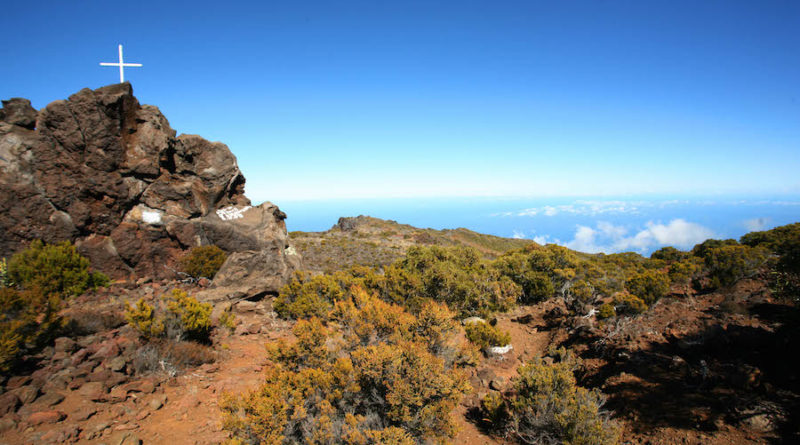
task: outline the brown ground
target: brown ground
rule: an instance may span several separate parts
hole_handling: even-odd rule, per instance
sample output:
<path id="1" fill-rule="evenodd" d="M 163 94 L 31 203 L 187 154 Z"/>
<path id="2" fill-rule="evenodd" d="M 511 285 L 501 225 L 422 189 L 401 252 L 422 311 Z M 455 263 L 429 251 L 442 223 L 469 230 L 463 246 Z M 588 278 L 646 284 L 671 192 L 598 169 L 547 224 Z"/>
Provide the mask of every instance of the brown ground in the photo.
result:
<path id="1" fill-rule="evenodd" d="M 531 357 L 545 354 L 550 345 L 565 345 L 576 351 L 584 361 L 584 369 L 579 374 L 581 385 L 601 388 L 608 396 L 607 407 L 622 425 L 625 444 L 717 444 L 798 443 L 796 359 L 797 343 L 797 309 L 772 302 L 761 284 L 750 280 L 724 292 L 699 296 L 663 299 L 645 315 L 602 324 L 591 318 L 565 316 L 564 305 L 552 300 L 535 306 L 522 307 L 498 317 L 498 326 L 511 333 L 514 350 L 502 358 L 487 358 L 469 374 L 474 390 L 454 412 L 462 429 L 453 443 L 470 445 L 507 443 L 502 438 L 490 437 L 482 427 L 475 409 L 486 392 L 507 389 L 519 366 Z M 16 415 L 3 417 L 17 420 L 14 426 L 3 431 L 0 443 L 11 444 L 68 442 L 126 444 L 138 438 L 146 444 L 217 444 L 227 436 L 220 428 L 219 396 L 224 392 L 237 392 L 258 386 L 262 369 L 266 364 L 265 343 L 289 335 L 290 324 L 274 319 L 267 302 L 242 306 L 237 333 L 215 338 L 218 361 L 188 370 L 175 378 L 148 378 L 156 384 L 153 392 L 129 392 L 124 402 L 89 402 L 75 390 L 65 389 L 65 399 L 49 408 L 24 405 Z M 39 410 L 63 412 L 67 417 L 59 422 L 30 425 L 28 416 Z M 77 420 L 80 412 L 95 411 L 87 420 Z M 160 408 L 154 400 L 166 402 Z"/>

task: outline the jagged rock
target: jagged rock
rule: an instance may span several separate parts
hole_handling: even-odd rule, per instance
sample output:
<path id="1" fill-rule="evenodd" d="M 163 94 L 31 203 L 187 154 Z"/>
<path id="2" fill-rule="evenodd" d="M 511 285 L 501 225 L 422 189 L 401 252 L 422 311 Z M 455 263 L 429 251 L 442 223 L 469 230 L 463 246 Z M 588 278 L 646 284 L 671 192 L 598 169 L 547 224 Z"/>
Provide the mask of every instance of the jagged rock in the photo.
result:
<path id="1" fill-rule="evenodd" d="M 230 254 L 231 261 L 223 266 L 221 277 L 207 290 L 218 296 L 246 293 L 254 295 L 275 292 L 299 265 L 299 259 L 290 245 L 284 222 L 286 215 L 270 202 L 252 208 L 244 192 L 245 180 L 231 151 L 222 143 L 208 141 L 196 135 L 177 135 L 157 107 L 139 104 L 128 82 L 92 90 L 84 89 L 64 100 L 54 101 L 37 113 L 24 98 L 4 101 L 0 116 L 0 256 L 9 256 L 36 238 L 48 242 L 73 241 L 81 253 L 89 258 L 93 267 L 119 279 L 150 277 L 157 279 L 174 279 L 177 262 L 189 247 L 215 243 Z"/>
<path id="2" fill-rule="evenodd" d="M 32 106 L 29 100 L 22 98 L 13 98 L 11 99 L 2 101 L 3 108 L 0 111 L 0 120 L 10 124 L 33 130 L 35 127 L 37 116 L 37 112 Z"/>

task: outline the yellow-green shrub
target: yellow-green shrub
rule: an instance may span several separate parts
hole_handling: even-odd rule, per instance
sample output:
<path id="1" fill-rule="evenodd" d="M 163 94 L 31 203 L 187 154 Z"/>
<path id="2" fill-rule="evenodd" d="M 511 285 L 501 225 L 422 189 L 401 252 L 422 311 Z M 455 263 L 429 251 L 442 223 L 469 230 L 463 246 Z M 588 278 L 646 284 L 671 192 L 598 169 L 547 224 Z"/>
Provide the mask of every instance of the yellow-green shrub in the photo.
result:
<path id="1" fill-rule="evenodd" d="M 124 315 L 126 320 L 133 328 L 137 330 L 142 337 L 150 339 L 160 336 L 164 330 L 164 325 L 163 320 L 157 318 L 154 307 L 150 305 L 143 299 L 139 299 L 133 307 L 126 301 L 126 310 Z"/>
<path id="2" fill-rule="evenodd" d="M 211 314 L 213 308 L 211 304 L 207 303 L 201 303 L 195 298 L 188 295 L 185 291 L 178 289 L 173 289 L 167 303 L 167 309 L 178 322 L 183 337 L 200 341 L 207 341 L 212 327 Z"/>
<path id="3" fill-rule="evenodd" d="M 137 330 L 143 338 L 150 339 L 165 336 L 175 340 L 187 339 L 203 342 L 208 341 L 212 327 L 211 314 L 213 305 L 206 303 L 201 303 L 181 289 L 173 289 L 171 293 L 163 295 L 160 300 L 151 305 L 141 299 L 133 306 L 126 302 L 125 317 L 129 324 Z"/>
<path id="4" fill-rule="evenodd" d="M 21 291 L 11 288 L 0 288 L 0 375 L 4 375 L 13 367 L 15 362 L 20 355 L 32 348 L 40 347 L 53 338 L 56 333 L 63 325 L 63 320 L 57 315 L 61 305 L 60 299 L 54 295 L 46 295 L 37 288 L 28 289 Z"/>
<path id="5" fill-rule="evenodd" d="M 481 321 L 466 324 L 465 328 L 467 339 L 482 349 L 486 349 L 490 347 L 508 345 L 511 341 L 511 337 L 509 333 L 501 330 L 496 327 Z"/>
<path id="6" fill-rule="evenodd" d="M 614 305 L 607 303 L 605 303 L 599 306 L 597 315 L 599 319 L 605 319 L 610 318 L 616 316 L 616 311 Z"/>
<path id="7" fill-rule="evenodd" d="M 213 278 L 224 263 L 227 258 L 227 254 L 216 245 L 193 247 L 181 260 L 180 263 L 182 271 L 195 278 L 199 278 L 204 277 L 209 279 Z"/>
<path id="8" fill-rule="evenodd" d="M 666 295 L 670 287 L 670 283 L 668 275 L 664 272 L 653 270 L 646 270 L 642 272 L 632 275 L 626 281 L 625 286 L 628 291 L 642 299 L 648 306 L 653 304 L 659 299 Z"/>
<path id="9" fill-rule="evenodd" d="M 617 314 L 627 314 L 634 315 L 643 313 L 648 309 L 648 305 L 640 298 L 627 292 L 622 292 L 615 294 L 613 301 Z"/>
<path id="10" fill-rule="evenodd" d="M 485 417 L 491 424 L 494 430 L 510 435 L 522 443 L 561 443 L 573 445 L 613 445 L 619 442 L 619 428 L 601 409 L 605 397 L 598 391 L 590 391 L 577 385 L 573 373 L 574 363 L 569 360 L 548 364 L 539 358 L 518 368 L 518 376 L 512 382 L 513 390 L 508 392 L 506 396 L 498 395 L 487 396 L 482 403 Z"/>
<path id="11" fill-rule="evenodd" d="M 442 442 L 455 436 L 455 423 L 449 415 L 468 388 L 463 373 L 437 352 L 435 344 L 450 344 L 451 338 L 433 342 L 420 338 L 427 332 L 437 332 L 446 338 L 450 327 L 441 314 L 423 322 L 398 306 L 384 302 L 356 286 L 347 299 L 337 302 L 327 329 L 317 317 L 298 321 L 294 328 L 295 342 L 280 341 L 269 348 L 274 365 L 268 367 L 262 387 L 241 396 L 227 396 L 221 405 L 224 415 L 223 427 L 230 432 L 235 443 L 288 443 L 411 444 L 429 441 Z"/>
<path id="12" fill-rule="evenodd" d="M 12 285 L 12 283 L 8 275 L 8 270 L 7 263 L 5 258 L 0 258 L 0 288 L 4 287 L 8 287 Z"/>
<path id="13" fill-rule="evenodd" d="M 78 295 L 90 288 L 107 285 L 109 278 L 100 272 L 90 273 L 89 268 L 89 260 L 79 254 L 73 245 L 67 241 L 56 244 L 46 244 L 39 240 L 34 240 L 28 248 L 13 255 L 8 264 L 8 278 L 15 284 L 24 288 L 31 288 L 38 287 L 44 294 L 56 294 L 60 296 L 73 295 Z"/>
<path id="14" fill-rule="evenodd" d="M 281 290 L 279 295 L 274 301 L 273 306 L 276 313 L 284 318 L 292 318 L 296 319 L 316 317 L 327 318 L 329 313 L 332 309 L 334 302 L 343 299 L 346 292 L 334 275 L 321 275 L 313 277 L 306 273 L 296 272 L 290 280 Z"/>
<path id="15" fill-rule="evenodd" d="M 715 288 L 726 286 L 730 286 L 740 279 L 754 275 L 766 262 L 766 256 L 764 250 L 760 248 L 753 248 L 743 245 L 726 245 L 721 247 L 708 249 L 705 253 L 704 258 L 704 264 L 711 280 L 711 286 Z"/>

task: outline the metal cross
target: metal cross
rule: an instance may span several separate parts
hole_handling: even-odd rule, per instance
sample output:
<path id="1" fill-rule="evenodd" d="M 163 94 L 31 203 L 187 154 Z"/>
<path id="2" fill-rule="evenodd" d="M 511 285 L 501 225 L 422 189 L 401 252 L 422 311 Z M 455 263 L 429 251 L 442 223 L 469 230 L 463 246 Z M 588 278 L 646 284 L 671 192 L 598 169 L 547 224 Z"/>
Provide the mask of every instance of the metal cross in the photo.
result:
<path id="1" fill-rule="evenodd" d="M 120 74 L 120 83 L 124 83 L 124 67 L 142 67 L 142 64 L 136 63 L 123 63 L 123 49 L 122 45 L 119 45 L 119 63 L 100 63 L 101 66 L 118 66 Z"/>

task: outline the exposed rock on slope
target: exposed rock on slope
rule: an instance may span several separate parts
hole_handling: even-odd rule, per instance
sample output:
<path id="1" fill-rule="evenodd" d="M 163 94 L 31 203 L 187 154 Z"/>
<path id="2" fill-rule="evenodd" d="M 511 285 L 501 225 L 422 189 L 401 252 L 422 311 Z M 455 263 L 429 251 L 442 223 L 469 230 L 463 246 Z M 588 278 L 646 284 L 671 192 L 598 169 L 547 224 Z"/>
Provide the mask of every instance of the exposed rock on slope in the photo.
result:
<path id="1" fill-rule="evenodd" d="M 128 82 L 92 90 L 84 89 L 64 100 L 55 101 L 37 113 L 26 99 L 5 100 L 0 114 L 0 255 L 8 256 L 36 238 L 51 242 L 70 240 L 91 260 L 94 267 L 118 278 L 174 276 L 173 268 L 185 249 L 196 245 L 215 244 L 232 254 L 229 264 L 224 265 L 221 278 L 262 273 L 270 282 L 248 288 L 250 293 L 274 292 L 298 264 L 299 258 L 291 254 L 282 211 L 269 202 L 253 208 L 244 194 L 244 178 L 227 146 L 192 135 L 177 135 L 157 107 L 139 104 Z"/>

